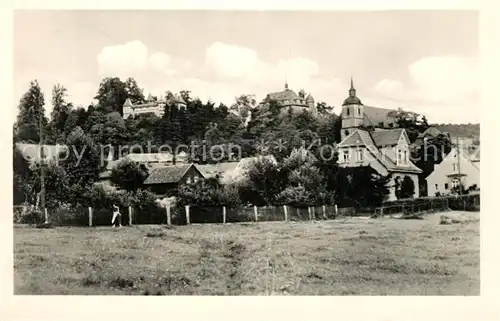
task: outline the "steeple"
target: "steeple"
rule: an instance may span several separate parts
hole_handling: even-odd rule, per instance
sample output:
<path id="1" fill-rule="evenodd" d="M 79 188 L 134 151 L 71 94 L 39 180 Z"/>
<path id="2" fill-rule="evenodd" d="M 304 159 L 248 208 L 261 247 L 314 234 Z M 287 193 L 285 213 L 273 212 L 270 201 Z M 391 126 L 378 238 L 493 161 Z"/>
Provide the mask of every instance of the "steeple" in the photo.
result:
<path id="1" fill-rule="evenodd" d="M 285 83 L 285 90 L 288 90 L 288 84 L 286 80 Z"/>
<path id="2" fill-rule="evenodd" d="M 349 92 L 349 96 L 344 100 L 343 106 L 346 105 L 363 105 L 359 98 L 356 95 L 356 88 L 355 90 L 353 83 L 353 79 L 351 75 L 351 80 Z"/>
<path id="3" fill-rule="evenodd" d="M 351 82 L 349 92 L 349 96 L 352 97 L 356 97 L 356 91 L 353 84 L 353 78 L 351 75 Z"/>

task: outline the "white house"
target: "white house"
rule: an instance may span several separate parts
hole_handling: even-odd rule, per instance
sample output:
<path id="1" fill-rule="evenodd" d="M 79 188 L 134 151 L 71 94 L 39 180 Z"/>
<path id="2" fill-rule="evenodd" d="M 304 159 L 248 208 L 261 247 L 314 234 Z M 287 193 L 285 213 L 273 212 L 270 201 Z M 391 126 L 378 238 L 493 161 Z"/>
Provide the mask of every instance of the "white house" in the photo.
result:
<path id="1" fill-rule="evenodd" d="M 427 191 L 429 196 L 433 196 L 438 193 L 442 195 L 450 194 L 453 187 L 459 186 L 460 182 L 466 190 L 473 185 L 476 185 L 479 190 L 480 186 L 480 166 L 479 147 L 472 151 L 467 148 L 464 148 L 460 147 L 454 147 L 441 163 L 435 166 L 434 171 L 426 178 L 427 184 Z"/>

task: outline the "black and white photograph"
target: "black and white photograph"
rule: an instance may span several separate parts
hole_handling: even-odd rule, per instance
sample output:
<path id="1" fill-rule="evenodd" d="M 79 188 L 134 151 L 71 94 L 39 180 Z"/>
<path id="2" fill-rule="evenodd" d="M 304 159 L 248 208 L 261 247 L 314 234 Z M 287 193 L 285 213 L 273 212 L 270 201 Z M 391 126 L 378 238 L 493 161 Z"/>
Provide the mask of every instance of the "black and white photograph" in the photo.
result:
<path id="1" fill-rule="evenodd" d="M 16 10 L 13 15 L 13 92 L 12 119 L 8 120 L 12 133 L 13 295 L 164 296 L 480 296 L 480 141 L 480 80 L 479 11 L 470 10 L 392 10 L 362 11 L 342 10 L 39 10 Z"/>

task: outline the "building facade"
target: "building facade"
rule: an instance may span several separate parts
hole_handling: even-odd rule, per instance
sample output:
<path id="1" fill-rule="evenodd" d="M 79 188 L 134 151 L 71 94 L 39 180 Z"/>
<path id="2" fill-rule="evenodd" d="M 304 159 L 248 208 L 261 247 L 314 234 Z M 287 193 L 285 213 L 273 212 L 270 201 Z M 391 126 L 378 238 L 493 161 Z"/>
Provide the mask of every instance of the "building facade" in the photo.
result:
<path id="1" fill-rule="evenodd" d="M 452 194 L 453 189 L 461 184 L 466 190 L 475 185 L 477 189 L 480 189 L 480 171 L 479 148 L 471 153 L 468 148 L 464 148 L 461 146 L 455 146 L 443 160 L 442 162 L 435 166 L 434 170 L 426 179 L 428 196 L 443 195 L 447 195 Z"/>
<path id="2" fill-rule="evenodd" d="M 186 108 L 186 103 L 179 94 L 173 95 L 173 97 L 169 99 L 164 99 L 160 97 L 160 99 L 155 99 L 150 93 L 145 104 L 133 104 L 128 97 L 123 106 L 123 118 L 126 119 L 131 116 L 133 117 L 140 114 L 145 114 L 150 113 L 154 114 L 159 117 L 163 116 L 166 104 L 173 104 L 179 108 Z"/>
<path id="3" fill-rule="evenodd" d="M 395 120 L 389 115 L 392 110 L 365 106 L 357 96 L 352 79 L 348 97 L 345 100 L 342 107 L 342 117 L 341 140 L 338 146 L 339 156 L 339 166 L 346 167 L 371 167 L 381 175 L 390 177 L 388 201 L 397 199 L 398 191 L 404 178 L 411 178 L 415 187 L 413 197 L 419 197 L 419 175 L 422 171 L 410 161 L 410 142 L 406 130 L 399 128 L 395 128 Z"/>
<path id="4" fill-rule="evenodd" d="M 354 130 L 362 128 L 379 128 L 388 129 L 396 127 L 395 119 L 391 115 L 392 109 L 378 108 L 380 107 L 365 106 L 357 96 L 356 91 L 354 87 L 352 77 L 351 80 L 351 85 L 349 91 L 349 96 L 344 101 L 342 105 L 342 113 L 341 111 L 342 121 L 341 140 L 343 140 L 353 132 Z"/>
<path id="5" fill-rule="evenodd" d="M 285 87 L 283 91 L 271 93 L 267 94 L 263 100 L 260 105 L 263 105 L 267 103 L 272 100 L 277 102 L 277 103 L 284 112 L 288 111 L 290 108 L 294 112 L 301 112 L 306 110 L 316 114 L 316 107 L 315 102 L 313 97 L 310 93 L 306 97 L 302 97 L 296 93 L 288 87 L 288 83 L 285 83 Z"/>

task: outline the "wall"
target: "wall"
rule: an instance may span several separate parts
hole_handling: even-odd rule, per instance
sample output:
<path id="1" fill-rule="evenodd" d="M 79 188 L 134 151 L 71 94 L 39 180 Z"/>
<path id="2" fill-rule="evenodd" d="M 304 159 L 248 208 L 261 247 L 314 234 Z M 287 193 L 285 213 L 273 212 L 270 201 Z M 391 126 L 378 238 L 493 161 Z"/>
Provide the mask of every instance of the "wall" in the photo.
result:
<path id="1" fill-rule="evenodd" d="M 373 154 L 368 151 L 365 147 L 350 147 L 346 148 L 342 148 L 339 152 L 339 159 L 338 164 L 342 167 L 352 167 L 369 166 L 376 170 L 379 174 L 383 175 L 387 175 L 388 173 L 385 167 L 377 160 Z M 348 163 L 343 162 L 343 154 L 346 149 L 351 154 L 350 159 Z M 357 151 L 360 148 L 363 152 L 363 161 L 359 161 Z"/>
<path id="2" fill-rule="evenodd" d="M 458 163 L 457 153 L 456 149 L 453 149 L 440 164 L 436 165 L 435 169 L 427 178 L 427 190 L 429 196 L 435 196 L 436 192 L 438 192 L 442 195 L 450 194 L 451 192 L 453 177 L 449 177 L 449 175 L 458 174 L 458 166 L 452 166 Z M 460 173 L 464 175 L 461 180 L 463 185 L 466 189 L 472 185 L 476 184 L 480 188 L 480 172 L 479 168 L 475 166 L 465 157 L 460 157 Z M 445 188 L 445 184 L 448 184 L 448 189 Z"/>

